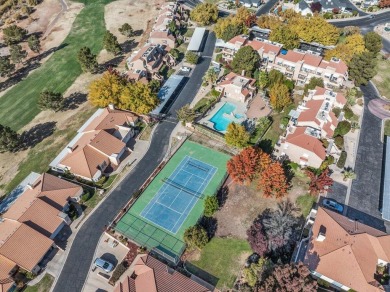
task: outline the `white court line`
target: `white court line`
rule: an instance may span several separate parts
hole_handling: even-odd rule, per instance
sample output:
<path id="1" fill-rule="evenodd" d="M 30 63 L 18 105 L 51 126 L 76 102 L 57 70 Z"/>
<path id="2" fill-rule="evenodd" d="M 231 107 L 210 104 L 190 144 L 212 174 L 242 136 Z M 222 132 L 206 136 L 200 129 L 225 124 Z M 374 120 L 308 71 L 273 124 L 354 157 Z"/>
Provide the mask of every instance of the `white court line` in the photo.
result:
<path id="1" fill-rule="evenodd" d="M 147 208 L 148 207 L 148 209 L 144 215 L 142 215 L 142 214 L 145 209 L 139 215 L 148 220 L 147 216 L 152 208 L 157 201 L 158 203 L 159 198 L 162 196 L 163 192 L 159 192 L 163 189 L 161 188 L 164 188 L 164 192 L 169 186 L 169 185 L 164 183 L 157 192 L 158 195 L 157 196 L 155 195 L 149 203 L 145 208 Z M 180 171 L 176 172 L 177 170 L 182 168 L 182 165 L 178 165 L 175 169 L 173 173 L 177 172 L 176 173 L 174 177 L 175 178 L 179 172 Z M 187 156 L 179 163 L 184 165 L 184 162 L 187 162 L 188 158 Z M 150 206 L 150 207 L 149 206 L 150 203 L 152 203 Z M 150 221 L 154 223 L 153 221 L 149 220 Z M 153 200 L 153 203 L 152 202 Z"/>
<path id="2" fill-rule="evenodd" d="M 172 210 L 172 211 L 181 215 L 183 214 L 173 209 L 168 206 L 165 205 L 158 202 L 154 203 L 157 204 L 158 204 L 168 209 Z"/>
<path id="3" fill-rule="evenodd" d="M 191 208 L 187 213 L 187 217 L 183 220 L 182 221 L 176 232 L 173 234 L 175 234 L 179 231 L 186 220 L 186 219 L 191 212 L 193 208 L 194 208 L 196 204 L 199 199 L 200 198 L 198 198 L 194 196 L 192 197 L 196 199 L 196 200 L 194 204 L 193 204 Z M 208 184 L 209 184 L 216 173 L 218 169 L 217 167 L 211 166 L 213 168 L 210 170 L 214 170 L 213 174 L 212 175 L 208 181 L 206 186 L 205 184 L 204 190 L 207 188 Z M 174 228 L 179 221 L 179 220 L 177 220 L 174 226 Z M 202 183 L 201 187 L 202 187 L 205 181 L 206 181 L 205 179 Z M 208 178 L 211 173 L 210 171 L 207 176 Z M 187 209 L 190 204 L 188 204 L 185 210 Z M 190 202 L 192 203 L 193 199 L 192 198 Z M 200 187 L 199 187 L 197 191 L 199 191 Z M 182 217 L 180 215 L 180 217 L 179 219 Z M 183 211 L 183 213 L 182 216 L 184 213 Z"/>

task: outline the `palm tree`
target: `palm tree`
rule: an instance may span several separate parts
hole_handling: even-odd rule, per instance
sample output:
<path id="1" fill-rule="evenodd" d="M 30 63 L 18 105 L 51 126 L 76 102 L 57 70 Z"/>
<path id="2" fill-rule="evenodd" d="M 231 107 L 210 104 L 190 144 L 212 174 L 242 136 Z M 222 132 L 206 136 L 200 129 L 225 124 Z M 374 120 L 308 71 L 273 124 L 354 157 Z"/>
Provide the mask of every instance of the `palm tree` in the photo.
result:
<path id="1" fill-rule="evenodd" d="M 294 215 L 299 209 L 288 199 L 279 203 L 276 210 L 265 212 L 262 222 L 266 235 L 269 241 L 270 248 L 274 250 L 281 247 L 286 246 L 291 242 L 295 240 L 295 234 L 296 236 L 295 227 L 298 223 L 298 219 Z"/>
<path id="2" fill-rule="evenodd" d="M 352 180 L 356 178 L 356 173 L 350 168 L 348 168 L 343 171 L 343 176 L 344 176 L 343 180 L 346 181 L 349 179 L 351 179 Z"/>
<path id="3" fill-rule="evenodd" d="M 218 78 L 218 75 L 216 71 L 212 68 L 210 68 L 205 74 L 203 78 L 204 81 L 209 84 L 214 85 Z"/>

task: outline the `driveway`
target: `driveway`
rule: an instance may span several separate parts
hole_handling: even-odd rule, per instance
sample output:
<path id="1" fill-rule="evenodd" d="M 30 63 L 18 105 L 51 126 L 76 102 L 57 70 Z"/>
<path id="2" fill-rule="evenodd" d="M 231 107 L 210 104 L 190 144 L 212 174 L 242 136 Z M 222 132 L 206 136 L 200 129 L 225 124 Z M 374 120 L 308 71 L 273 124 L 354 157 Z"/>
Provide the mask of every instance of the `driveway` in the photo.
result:
<path id="1" fill-rule="evenodd" d="M 383 146 L 381 139 L 381 119 L 371 113 L 368 109 L 369 102 L 377 98 L 375 89 L 370 82 L 367 86 L 362 86 L 361 88 L 364 94 L 365 104 L 364 112 L 357 154 L 355 167 L 355 171 L 357 178 L 353 180 L 348 205 L 347 216 L 351 218 L 358 219 L 366 224 L 379 228 L 384 229 L 386 224 L 381 220 L 381 215 L 380 211 L 381 205 L 380 191 L 382 170 Z"/>
<path id="2" fill-rule="evenodd" d="M 163 159 L 168 149 L 170 135 L 177 124 L 176 111 L 184 105 L 191 102 L 195 96 L 201 85 L 203 76 L 210 64 L 213 51 L 215 44 L 215 35 L 211 32 L 207 38 L 206 42 L 200 63 L 195 68 L 191 76 L 169 111 L 170 118 L 159 123 L 154 132 L 149 149 L 144 157 L 118 186 L 91 215 L 83 224 L 76 236 L 59 278 L 54 288 L 54 292 L 76 292 L 81 291 L 89 270 L 94 254 L 95 249 L 103 230 L 128 201 L 134 192 L 136 192 Z"/>

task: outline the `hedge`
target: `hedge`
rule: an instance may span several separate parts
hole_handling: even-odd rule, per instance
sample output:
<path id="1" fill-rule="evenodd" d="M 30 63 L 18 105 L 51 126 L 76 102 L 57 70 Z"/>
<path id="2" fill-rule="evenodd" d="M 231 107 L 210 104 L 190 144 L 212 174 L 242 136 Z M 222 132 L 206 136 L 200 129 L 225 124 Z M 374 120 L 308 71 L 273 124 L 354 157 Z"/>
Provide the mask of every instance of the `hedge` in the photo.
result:
<path id="1" fill-rule="evenodd" d="M 344 168 L 346 162 L 347 156 L 347 152 L 343 151 L 342 152 L 339 159 L 337 163 L 337 167 L 342 168 Z"/>

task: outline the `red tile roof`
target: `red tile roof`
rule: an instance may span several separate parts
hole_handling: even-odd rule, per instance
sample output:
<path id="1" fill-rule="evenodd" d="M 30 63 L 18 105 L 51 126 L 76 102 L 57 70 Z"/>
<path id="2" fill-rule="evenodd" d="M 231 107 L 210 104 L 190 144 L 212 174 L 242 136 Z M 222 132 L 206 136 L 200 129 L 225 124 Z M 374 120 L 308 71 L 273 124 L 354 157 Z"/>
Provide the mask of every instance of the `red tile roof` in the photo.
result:
<path id="1" fill-rule="evenodd" d="M 310 152 L 311 152 L 317 156 L 321 159 L 324 160 L 326 156 L 326 152 L 324 147 L 321 141 L 314 137 L 307 134 L 305 134 L 306 127 L 299 127 L 295 129 L 294 133 L 289 134 L 286 138 L 286 142 L 293 144 Z"/>
<path id="2" fill-rule="evenodd" d="M 281 54 L 277 55 L 279 56 L 277 57 L 287 61 L 294 63 L 296 63 L 304 59 L 305 54 L 300 53 L 290 50 L 289 49 L 285 55 Z"/>
<path id="3" fill-rule="evenodd" d="M 209 289 L 199 284 L 191 279 L 176 271 L 154 258 L 148 255 L 140 257 L 134 268 L 134 271 L 132 275 L 127 275 L 124 280 L 115 287 L 114 292 L 203 292 L 210 291 Z"/>
<path id="4" fill-rule="evenodd" d="M 314 67 L 318 67 L 321 62 L 322 58 L 322 57 L 306 53 L 303 58 L 305 64 L 307 64 Z"/>
<path id="5" fill-rule="evenodd" d="M 312 234 L 305 257 L 304 262 L 311 269 L 325 276 L 357 291 L 363 291 L 367 292 L 382 291 L 375 281 L 374 276 L 379 259 L 390 262 L 390 235 L 368 226 L 350 219 L 342 215 L 320 207 L 318 210 L 314 224 L 312 228 Z M 321 231 L 324 238 L 322 242 L 316 239 Z"/>

